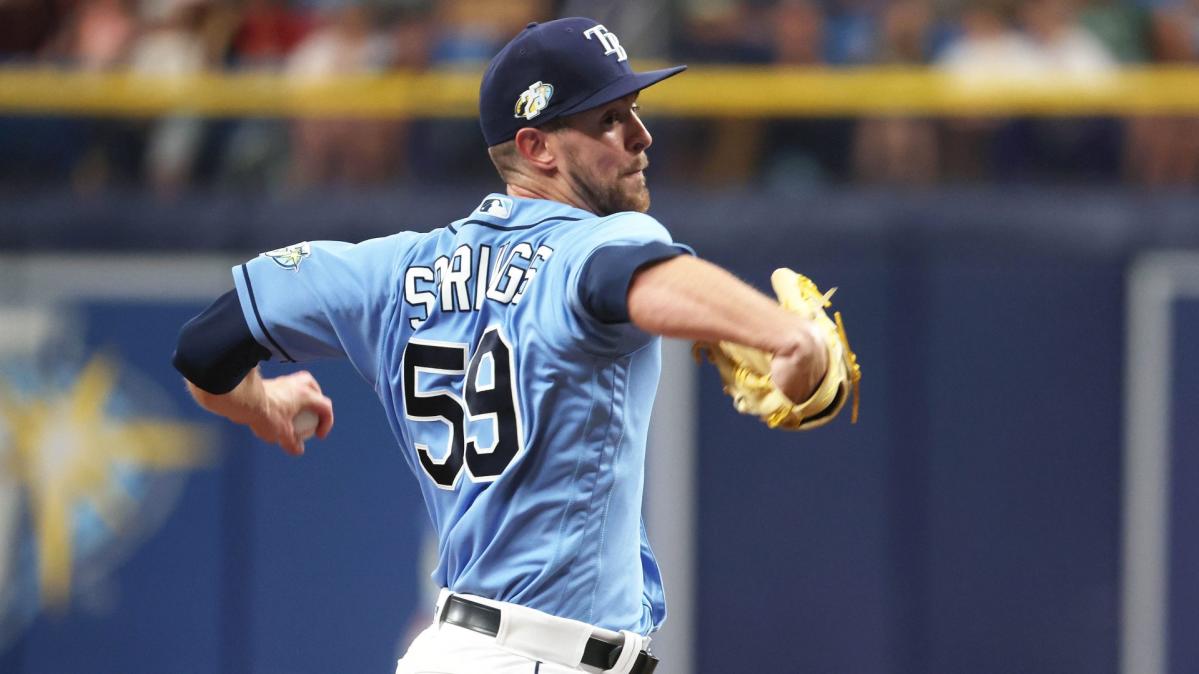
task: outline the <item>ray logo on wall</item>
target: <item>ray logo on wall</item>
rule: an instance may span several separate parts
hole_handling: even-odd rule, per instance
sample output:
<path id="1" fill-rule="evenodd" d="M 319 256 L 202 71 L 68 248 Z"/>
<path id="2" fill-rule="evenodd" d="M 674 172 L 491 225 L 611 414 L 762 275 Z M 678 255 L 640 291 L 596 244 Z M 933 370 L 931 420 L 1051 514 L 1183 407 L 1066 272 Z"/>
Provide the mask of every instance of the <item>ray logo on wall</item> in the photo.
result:
<path id="1" fill-rule="evenodd" d="M 112 352 L 91 352 L 77 347 L 74 357 L 52 359 L 0 352 L 0 653 L 13 643 L 40 613 L 102 612 L 120 599 L 120 590 L 111 580 L 112 573 L 166 520 L 175 505 L 189 471 L 211 463 L 212 453 L 203 427 L 181 421 L 169 395 Z M 0 333 L 13 329 L 14 322 L 3 323 Z"/>

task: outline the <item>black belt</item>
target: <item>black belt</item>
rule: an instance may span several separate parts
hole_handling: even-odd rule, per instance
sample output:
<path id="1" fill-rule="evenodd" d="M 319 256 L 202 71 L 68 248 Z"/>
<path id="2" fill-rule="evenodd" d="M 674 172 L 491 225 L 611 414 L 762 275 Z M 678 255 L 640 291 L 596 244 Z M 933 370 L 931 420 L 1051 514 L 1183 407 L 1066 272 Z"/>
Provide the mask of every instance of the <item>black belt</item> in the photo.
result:
<path id="1" fill-rule="evenodd" d="M 501 620 L 501 609 L 474 602 L 452 594 L 443 608 L 439 619 L 439 623 L 447 623 L 493 637 L 498 634 Z M 586 642 L 581 663 L 602 670 L 608 670 L 616 663 L 621 654 L 624 643 L 613 643 L 593 635 Z M 652 674 L 659 661 L 645 650 L 639 652 L 630 674 Z"/>

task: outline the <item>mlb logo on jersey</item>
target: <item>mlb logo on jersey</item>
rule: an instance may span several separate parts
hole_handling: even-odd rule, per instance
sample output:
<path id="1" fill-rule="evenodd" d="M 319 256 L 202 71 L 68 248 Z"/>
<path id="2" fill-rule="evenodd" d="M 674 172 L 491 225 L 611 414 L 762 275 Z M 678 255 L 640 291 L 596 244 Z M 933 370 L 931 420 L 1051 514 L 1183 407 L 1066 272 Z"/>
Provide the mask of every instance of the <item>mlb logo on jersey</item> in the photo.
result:
<path id="1" fill-rule="evenodd" d="M 512 211 L 512 200 L 501 197 L 487 197 L 476 210 L 483 214 L 503 219 L 509 218 Z"/>
<path id="2" fill-rule="evenodd" d="M 515 117 L 531 120 L 538 116 L 548 105 L 554 93 L 554 86 L 538 81 L 529 86 L 519 97 L 515 106 Z"/>

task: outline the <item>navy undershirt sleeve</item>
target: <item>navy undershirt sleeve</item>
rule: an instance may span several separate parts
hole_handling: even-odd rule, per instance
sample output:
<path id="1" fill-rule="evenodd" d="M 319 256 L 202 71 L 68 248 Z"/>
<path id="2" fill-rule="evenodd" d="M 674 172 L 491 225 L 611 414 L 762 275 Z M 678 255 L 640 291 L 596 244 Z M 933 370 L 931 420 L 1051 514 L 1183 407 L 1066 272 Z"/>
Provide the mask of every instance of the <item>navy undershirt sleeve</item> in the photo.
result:
<path id="1" fill-rule="evenodd" d="M 199 388 L 212 394 L 224 394 L 234 389 L 258 362 L 270 359 L 270 351 L 256 342 L 246 323 L 237 292 L 233 290 L 221 296 L 204 311 L 186 323 L 180 331 L 172 362 L 177 371 Z"/>
<path id="2" fill-rule="evenodd" d="M 635 273 L 647 265 L 687 253 L 683 248 L 658 241 L 654 241 L 643 244 L 603 246 L 590 256 L 581 273 L 579 283 L 579 297 L 584 308 L 599 321 L 607 324 L 624 323 L 630 321 L 627 303 L 629 286 Z"/>

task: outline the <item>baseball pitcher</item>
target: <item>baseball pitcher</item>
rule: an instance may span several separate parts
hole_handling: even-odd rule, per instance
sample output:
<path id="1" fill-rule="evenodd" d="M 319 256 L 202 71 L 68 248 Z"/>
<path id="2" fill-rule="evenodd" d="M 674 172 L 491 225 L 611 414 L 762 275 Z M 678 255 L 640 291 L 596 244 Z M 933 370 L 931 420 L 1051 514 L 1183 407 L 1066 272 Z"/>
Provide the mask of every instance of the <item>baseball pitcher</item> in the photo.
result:
<path id="1" fill-rule="evenodd" d="M 529 25 L 494 57 L 482 80 L 479 107 L 483 135 L 506 190 L 485 196 L 464 218 L 428 233 L 403 232 L 361 243 L 305 242 L 266 253 L 232 269 L 234 288 L 182 328 L 174 359 L 200 406 L 250 428 L 260 439 L 301 455 L 307 436 L 325 437 L 334 426 L 333 405 L 306 371 L 264 380 L 256 366 L 261 361 L 301 362 L 330 357 L 348 359 L 383 402 L 397 444 L 415 477 L 438 534 L 439 560 L 432 578 L 442 589 L 435 616 L 398 665 L 397 673 L 524 674 L 572 672 L 652 673 L 657 661 L 648 651 L 649 637 L 667 618 L 662 581 L 640 517 L 649 416 L 660 370 L 660 335 L 691 339 L 718 365 L 738 408 L 776 426 L 799 428 L 824 423 L 839 411 L 859 373 L 841 328 L 823 313 L 828 301 L 809 281 L 790 272 L 775 273 L 782 305 L 694 255 L 650 215 L 645 173 L 652 137 L 637 113 L 638 91 L 683 71 L 684 66 L 636 74 L 618 37 L 591 19 L 570 18 Z"/>

